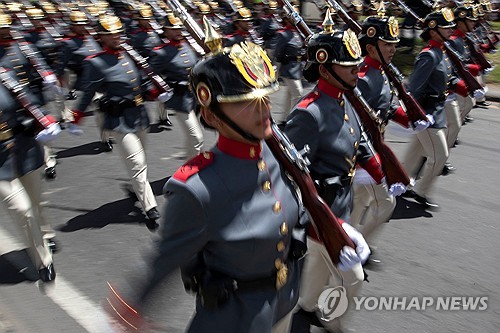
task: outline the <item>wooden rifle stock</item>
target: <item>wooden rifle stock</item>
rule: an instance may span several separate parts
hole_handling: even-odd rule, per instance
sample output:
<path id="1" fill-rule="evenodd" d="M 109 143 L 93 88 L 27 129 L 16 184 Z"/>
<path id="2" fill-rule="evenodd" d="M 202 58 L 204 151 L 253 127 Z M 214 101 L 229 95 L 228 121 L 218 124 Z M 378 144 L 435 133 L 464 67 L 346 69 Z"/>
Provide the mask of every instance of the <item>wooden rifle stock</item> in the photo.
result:
<path id="1" fill-rule="evenodd" d="M 470 36 L 466 34 L 465 37 L 465 41 L 467 44 L 470 50 L 472 56 L 477 62 L 481 67 L 482 70 L 492 68 L 492 66 L 488 60 L 486 58 L 481 50 L 476 47 L 475 43 Z"/>
<path id="2" fill-rule="evenodd" d="M 481 85 L 471 73 L 466 69 L 465 65 L 460 56 L 453 48 L 449 43 L 450 42 L 445 42 L 444 45 L 447 54 L 450 60 L 453 64 L 459 76 L 465 83 L 467 87 L 467 90 L 470 95 L 473 95 L 475 90 L 480 90 L 485 89 Z"/>
<path id="3" fill-rule="evenodd" d="M 4 86 L 5 86 L 21 105 L 25 109 L 32 115 L 39 126 L 43 129 L 45 129 L 49 127 L 51 123 L 43 113 L 36 105 L 32 104 L 28 98 L 23 90 L 22 85 L 20 84 L 10 77 L 6 69 L 0 66 L 0 80 Z"/>
<path id="4" fill-rule="evenodd" d="M 398 92 L 398 97 L 403 104 L 404 104 L 406 113 L 412 124 L 413 124 L 419 120 L 428 121 L 426 114 L 419 103 L 415 99 L 406 89 L 403 83 L 403 76 L 396 67 L 392 63 L 388 64 L 384 63 L 382 65 L 387 76 L 391 82 Z"/>
<path id="5" fill-rule="evenodd" d="M 319 195 L 307 168 L 307 163 L 282 131 L 273 123 L 272 127 L 273 131 L 273 136 L 265 141 L 272 152 L 279 162 L 285 169 L 300 189 L 302 200 L 314 223 L 318 236 L 324 244 L 330 258 L 334 264 L 338 264 L 340 252 L 345 245 L 355 249 L 356 246 L 343 229 L 340 222 L 333 213 L 330 208 Z"/>
<path id="6" fill-rule="evenodd" d="M 410 179 L 395 155 L 392 151 L 384 142 L 380 130 L 381 121 L 370 106 L 368 104 L 361 95 L 361 93 L 357 87 L 352 90 L 346 90 L 344 93 L 346 97 L 357 112 L 356 112 L 361 119 L 365 130 L 369 133 L 375 149 L 379 153 L 383 171 L 385 172 L 386 180 L 389 186 L 396 183 L 401 183 L 407 186 L 410 184 Z"/>

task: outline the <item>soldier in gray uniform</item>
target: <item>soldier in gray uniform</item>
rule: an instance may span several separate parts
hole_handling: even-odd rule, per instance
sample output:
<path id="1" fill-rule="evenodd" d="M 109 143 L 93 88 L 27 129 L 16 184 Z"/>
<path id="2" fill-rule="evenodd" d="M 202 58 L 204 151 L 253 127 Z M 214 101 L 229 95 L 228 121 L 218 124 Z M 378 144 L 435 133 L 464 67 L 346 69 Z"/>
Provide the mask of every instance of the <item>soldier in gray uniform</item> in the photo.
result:
<path id="1" fill-rule="evenodd" d="M 183 25 L 179 18 L 169 14 L 166 20 L 164 28 L 164 35 L 170 42 L 154 48 L 150 54 L 149 62 L 155 72 L 162 76 L 169 86 L 173 88 L 173 96 L 164 104 L 163 113 L 160 113 L 160 126 L 167 126 L 165 115 L 168 109 L 176 110 L 176 114 L 185 136 L 185 142 L 184 146 L 186 157 L 189 159 L 199 154 L 203 146 L 204 138 L 200 123 L 194 111 L 195 100 L 193 95 L 188 86 L 188 77 L 191 70 L 198 60 L 197 54 L 191 47 L 182 34 L 183 30 Z"/>
<path id="2" fill-rule="evenodd" d="M 138 24 L 137 28 L 130 33 L 129 36 L 131 40 L 131 44 L 143 57 L 148 58 L 149 54 L 153 48 L 163 43 L 163 42 L 158 33 L 153 29 L 152 24 L 156 24 L 152 9 L 151 9 L 150 5 L 144 4 L 140 4 L 134 16 L 134 17 Z"/>
<path id="3" fill-rule="evenodd" d="M 302 59 L 304 43 L 293 22 L 285 15 L 283 15 L 283 20 L 284 28 L 277 33 L 274 55 L 275 61 L 280 64 L 279 69 L 279 75 L 286 86 L 286 94 L 284 94 L 283 119 L 285 119 L 292 108 L 302 96 L 303 92 L 302 79 Z"/>
<path id="4" fill-rule="evenodd" d="M 389 80 L 383 69 L 382 65 L 391 63 L 396 50 L 396 45 L 399 41 L 399 31 L 397 18 L 384 16 L 380 11 L 380 15 L 367 17 L 362 24 L 362 30 L 359 36 L 362 53 L 365 58 L 359 70 L 357 85 L 367 103 L 373 108 L 383 122 L 382 131 L 390 119 L 405 128 L 409 128 L 409 119 L 402 107 L 396 101 L 397 97 Z M 357 228 L 370 243 L 373 239 L 374 231 L 379 229 L 381 224 L 388 221 L 391 216 L 396 205 L 395 196 L 400 194 L 404 188 L 388 187 L 386 183 L 376 184 L 367 171 L 358 166 L 354 179 L 353 188 L 354 197 L 351 218 L 351 224 Z M 415 130 L 420 131 L 429 126 L 429 122 L 418 121 L 414 126 Z M 368 264 L 373 265 L 381 262 L 371 255 Z"/>
<path id="5" fill-rule="evenodd" d="M 111 131 L 120 149 L 121 154 L 129 175 L 132 180 L 133 189 L 148 218 L 147 227 L 153 231 L 157 225 L 155 221 L 160 217 L 157 207 L 157 203 L 147 177 L 147 168 L 145 150 L 144 146 L 146 131 L 149 125 L 149 119 L 143 104 L 143 98 L 141 88 L 141 74 L 134 62 L 121 48 L 123 27 L 119 18 L 111 15 L 102 15 L 98 22 L 98 35 L 104 51 L 86 58 L 84 65 L 83 81 L 84 93 L 75 110 L 73 110 L 74 118 L 73 122 L 77 125 L 82 118 L 86 109 L 91 102 L 95 92 L 100 92 L 104 95 L 100 99 L 100 109 L 105 115 L 104 128 Z"/>
<path id="6" fill-rule="evenodd" d="M 421 166 L 421 156 L 426 158 L 425 164 L 420 172 L 421 176 L 412 190 L 407 191 L 403 196 L 412 197 L 426 209 L 438 209 L 439 207 L 436 203 L 430 200 L 428 196 L 436 179 L 442 172 L 449 155 L 446 133 L 447 120 L 444 109 L 446 100 L 451 90 L 461 94 L 466 94 L 466 87 L 463 81 L 458 79 L 453 73 L 452 65 L 444 49 L 443 43 L 449 39 L 455 25 L 453 12 L 449 8 L 445 8 L 426 15 L 424 24 L 425 28 L 420 36 L 428 43 L 416 57 L 414 69 L 409 81 L 409 90 L 428 115 L 433 116 L 434 124 L 423 131 L 416 134 L 411 140 L 404 158 L 403 163 L 408 174 L 415 178 Z"/>
<path id="7" fill-rule="evenodd" d="M 245 7 L 241 7 L 233 16 L 233 23 L 234 29 L 233 33 L 226 36 L 225 46 L 230 46 L 234 44 L 239 43 L 246 41 L 250 41 L 257 42 L 252 39 L 256 39 L 257 36 L 255 30 L 252 30 L 254 34 L 253 36 L 250 32 L 250 30 L 253 29 L 252 24 L 252 14 L 250 10 Z"/>
<path id="8" fill-rule="evenodd" d="M 37 126 L 33 118 L 20 104 L 8 88 L 14 86 L 21 89 L 21 93 L 33 104 L 38 104 L 25 85 L 21 85 L 17 80 L 14 72 L 0 66 L 0 196 L 5 207 L 18 228 L 24 239 L 24 244 L 28 250 L 28 254 L 33 264 L 38 271 L 40 279 L 44 282 L 49 282 L 54 280 L 56 276 L 53 263 L 49 240 L 44 238 L 43 226 L 47 224 L 40 201 L 41 197 L 41 179 L 43 160 L 43 147 L 36 141 L 45 142 L 55 138 L 60 131 L 59 126 L 52 117 L 46 116 L 45 120 L 50 126 L 38 134 L 36 139 Z"/>
<path id="9" fill-rule="evenodd" d="M 242 43 L 208 56 L 193 68 L 190 82 L 201 108 L 201 114 L 206 124 L 218 131 L 218 140 L 214 147 L 192 159 L 175 172 L 164 188 L 167 201 L 164 211 L 164 222 L 160 231 L 161 239 L 156 246 L 149 277 L 138 291 L 133 303 L 140 307 L 149 301 L 155 289 L 169 272 L 180 266 L 184 266 L 185 284 L 196 293 L 196 309 L 187 332 L 259 333 L 288 332 L 291 311 L 296 303 L 300 269 L 300 260 L 304 253 L 305 229 L 303 224 L 301 204 L 292 183 L 265 142 L 272 135 L 269 94 L 279 89 L 272 63 L 260 47 L 250 43 Z M 192 267 L 187 270 L 188 262 Z"/>
<path id="10" fill-rule="evenodd" d="M 360 64 L 362 60 L 360 47 L 356 35 L 350 30 L 333 31 L 331 18 L 327 15 L 323 24 L 325 31 L 311 36 L 307 45 L 307 61 L 303 76 L 310 82 L 317 82 L 316 87 L 307 95 L 301 99 L 291 112 L 286 123 L 285 132 L 298 150 L 302 150 L 307 144 L 310 149 L 307 156 L 311 163 L 309 169 L 320 194 L 336 216 L 349 223 L 352 201 L 351 186 L 357 163 L 361 164 L 379 184 L 382 180 L 383 174 L 357 118 L 356 112 L 344 97 L 344 91 L 355 87 Z M 364 279 L 362 264 L 367 259 L 370 252 L 368 248 L 359 253 L 360 260 L 357 265 L 346 269 L 335 267 L 326 255 L 325 249 L 313 232 L 308 240 L 308 251 L 301 281 L 298 309 L 294 317 L 292 332 L 309 332 L 311 324 L 322 326 L 333 332 L 341 331 L 349 326 L 350 310 L 338 320 L 329 321 L 320 319 L 318 299 L 324 290 L 343 284 L 352 303 L 352 297 L 358 294 Z"/>

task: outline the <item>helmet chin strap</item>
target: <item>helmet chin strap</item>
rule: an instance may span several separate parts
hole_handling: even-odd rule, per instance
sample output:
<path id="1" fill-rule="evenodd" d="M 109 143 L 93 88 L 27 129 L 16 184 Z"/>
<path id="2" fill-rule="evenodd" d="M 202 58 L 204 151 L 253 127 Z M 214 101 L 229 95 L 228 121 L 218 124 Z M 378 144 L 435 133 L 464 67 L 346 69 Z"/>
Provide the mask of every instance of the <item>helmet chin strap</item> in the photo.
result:
<path id="1" fill-rule="evenodd" d="M 225 123 L 232 129 L 240 135 L 245 139 L 252 142 L 258 143 L 260 140 L 251 134 L 246 132 L 233 121 L 225 114 L 224 114 L 220 108 L 221 107 L 214 107 L 216 108 L 212 108 L 213 113 L 220 119 Z"/>
<path id="2" fill-rule="evenodd" d="M 443 41 L 443 43 L 449 40 L 445 38 L 437 28 L 436 30 L 435 30 L 438 35 L 440 36 Z"/>
<path id="3" fill-rule="evenodd" d="M 355 88 L 357 86 L 352 86 L 345 82 L 333 69 L 331 65 L 333 64 L 330 64 L 330 66 L 325 66 L 325 67 L 330 74 L 347 90 L 351 90 Z"/>
<path id="4" fill-rule="evenodd" d="M 387 65 L 387 62 L 385 60 L 384 56 L 383 56 L 378 44 L 378 41 L 375 45 L 376 50 L 379 57 L 380 61 L 383 65 Z"/>

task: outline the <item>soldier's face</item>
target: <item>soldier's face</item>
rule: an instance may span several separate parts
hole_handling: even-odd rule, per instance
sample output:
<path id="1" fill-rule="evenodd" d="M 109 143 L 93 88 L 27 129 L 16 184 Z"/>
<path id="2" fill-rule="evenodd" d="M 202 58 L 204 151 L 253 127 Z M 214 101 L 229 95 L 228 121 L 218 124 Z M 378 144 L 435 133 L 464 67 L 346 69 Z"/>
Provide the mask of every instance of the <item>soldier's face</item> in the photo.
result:
<path id="1" fill-rule="evenodd" d="M 391 62 L 396 50 L 396 44 L 394 43 L 389 43 L 379 40 L 377 43 L 383 58 L 387 64 L 391 63 Z M 379 58 L 378 53 L 375 49 L 375 53 L 377 53 L 377 57 Z M 379 59 L 375 58 L 379 61 L 383 59 Z"/>
<path id="2" fill-rule="evenodd" d="M 250 101 L 246 101 L 233 103 L 222 103 L 220 104 L 222 112 L 223 112 L 243 130 L 248 133 L 259 139 L 267 139 L 272 135 L 271 124 L 271 104 L 268 96 L 256 99 Z M 219 132 L 227 137 L 240 141 L 247 141 L 228 126 L 223 124 L 222 128 L 219 128 Z"/>
<path id="3" fill-rule="evenodd" d="M 452 28 L 440 28 L 436 29 L 440 32 L 440 34 L 436 34 L 438 41 L 443 42 L 449 40 L 452 34 L 453 30 Z M 444 41 L 443 39 L 444 37 Z"/>
<path id="4" fill-rule="evenodd" d="M 164 34 L 167 39 L 173 41 L 178 41 L 183 39 L 184 38 L 182 34 L 182 29 L 171 29 L 167 28 L 165 29 L 164 30 Z"/>
<path id="5" fill-rule="evenodd" d="M 359 70 L 359 65 L 347 66 L 343 66 L 336 64 L 332 64 L 332 69 L 341 79 L 345 81 L 345 83 L 352 87 L 356 86 Z M 338 81 L 325 69 L 322 72 L 320 67 L 320 72 L 327 82 L 333 86 L 344 90 L 348 88 Z"/>
<path id="6" fill-rule="evenodd" d="M 103 46 L 113 50 L 116 50 L 120 49 L 121 39 L 121 33 L 115 33 L 111 34 L 104 34 L 100 35 L 100 39 Z"/>

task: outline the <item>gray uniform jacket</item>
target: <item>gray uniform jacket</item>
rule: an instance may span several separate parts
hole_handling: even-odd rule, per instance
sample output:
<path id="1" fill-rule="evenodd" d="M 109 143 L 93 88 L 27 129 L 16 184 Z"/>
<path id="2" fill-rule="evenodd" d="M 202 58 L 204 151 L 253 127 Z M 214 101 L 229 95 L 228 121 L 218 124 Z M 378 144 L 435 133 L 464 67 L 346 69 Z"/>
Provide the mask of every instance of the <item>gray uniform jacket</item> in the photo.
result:
<path id="1" fill-rule="evenodd" d="M 197 54 L 186 41 L 175 42 L 171 41 L 156 47 L 151 52 L 149 58 L 149 62 L 154 72 L 160 75 L 174 90 L 174 94 L 171 99 L 165 103 L 166 107 L 178 111 L 187 113 L 193 110 L 195 101 L 194 96 L 189 89 L 188 82 L 189 73 L 198 60 Z"/>
<path id="2" fill-rule="evenodd" d="M 56 39 L 44 29 L 33 29 L 26 32 L 24 36 L 25 40 L 30 43 L 34 44 L 50 67 L 54 68 L 60 59 L 61 55 L 61 51 L 62 43 L 60 39 Z"/>
<path id="3" fill-rule="evenodd" d="M 299 274 L 297 261 L 288 259 L 291 251 L 292 233 L 299 224 L 299 202 L 290 182 L 265 143 L 258 145 L 243 144 L 220 136 L 217 145 L 208 152 L 200 154 L 178 170 L 165 186 L 164 191 L 167 201 L 163 215 L 164 222 L 153 265 L 153 273 L 142 299 L 170 272 L 189 261 L 194 256 L 200 252 L 207 271 L 220 273 L 238 281 L 252 281 L 271 277 L 272 285 L 258 285 L 253 291 L 234 291 L 227 302 L 212 310 L 204 308 L 197 296 L 196 312 L 187 332 L 263 333 L 270 332 L 273 324 L 291 310 L 297 302 Z M 277 270 L 284 263 L 288 265 L 287 283 L 277 291 L 274 283 Z"/>
<path id="4" fill-rule="evenodd" d="M 313 179 L 320 183 L 327 179 L 338 177 L 340 182 L 331 209 L 337 217 L 349 221 L 350 211 L 352 203 L 351 184 L 351 179 L 355 171 L 355 165 L 358 161 L 361 165 L 373 156 L 373 151 L 369 148 L 368 143 L 364 138 L 354 110 L 350 104 L 345 100 L 342 91 L 331 86 L 321 79 L 313 91 L 301 99 L 291 112 L 286 123 L 285 132 L 297 149 L 301 151 L 306 144 L 310 146 L 310 152 L 307 156 L 311 163 L 309 167 Z"/>
<path id="5" fill-rule="evenodd" d="M 121 105 L 117 111 L 113 113 L 105 112 L 104 128 L 118 131 L 124 133 L 135 132 L 142 128 L 147 128 L 149 125 L 148 115 L 144 106 L 141 88 L 141 75 L 133 60 L 127 55 L 125 51 L 116 51 L 108 50 L 86 58 L 84 62 L 83 81 L 83 89 L 84 93 L 76 109 L 83 112 L 91 102 L 95 92 L 100 92 L 104 94 L 101 100 L 109 100 Z"/>
<path id="6" fill-rule="evenodd" d="M 275 51 L 274 56 L 275 60 L 281 64 L 279 71 L 280 77 L 283 77 L 298 80 L 302 79 L 302 67 L 301 62 L 303 42 L 301 37 L 295 27 L 286 26 L 284 29 L 280 30 L 277 36 Z"/>
<path id="7" fill-rule="evenodd" d="M 453 70 L 452 65 L 441 44 L 434 41 L 430 40 L 428 45 L 420 52 L 415 61 L 414 70 L 410 77 L 409 90 L 427 113 L 432 115 L 435 121 L 431 128 L 446 128 L 446 115 L 444 111 L 444 105 L 449 89 L 453 87 L 457 84 L 458 80 L 453 74 Z"/>
<path id="8" fill-rule="evenodd" d="M 73 36 L 69 38 L 65 38 L 63 41 L 62 54 L 60 63 L 59 63 L 56 71 L 58 76 L 63 75 L 65 68 L 68 68 L 76 74 L 76 81 L 74 84 L 74 89 L 82 90 L 82 85 L 83 63 L 86 57 L 102 52 L 102 48 L 91 35 L 82 36 Z"/>
<path id="9" fill-rule="evenodd" d="M 23 121 L 33 118 L 20 105 L 3 84 L 0 84 L 0 180 L 10 181 L 24 175 L 41 167 L 43 163 L 43 150 L 34 137 L 34 128 L 26 127 L 26 121 L 23 126 Z M 36 103 L 25 87 L 23 89 L 32 103 Z M 14 81 L 16 80 L 14 72 L 9 72 Z"/>
<path id="10" fill-rule="evenodd" d="M 387 76 L 384 72 L 381 66 L 381 63 L 367 56 L 361 65 L 358 77 L 357 86 L 360 90 L 364 98 L 373 109 L 380 114 L 381 119 L 387 122 L 399 106 L 395 103 L 395 98 L 392 87 Z"/>
<path id="11" fill-rule="evenodd" d="M 141 56 L 147 58 L 152 49 L 157 46 L 163 43 L 160 37 L 157 32 L 150 28 L 151 29 L 138 28 L 130 33 L 131 44 L 135 50 L 139 52 Z"/>
<path id="12" fill-rule="evenodd" d="M 473 61 L 471 57 L 471 53 L 469 49 L 468 45 L 465 41 L 466 36 L 460 31 L 461 30 L 456 29 L 450 39 L 449 42 L 454 50 L 456 50 L 461 56 L 466 63 L 472 63 Z"/>

